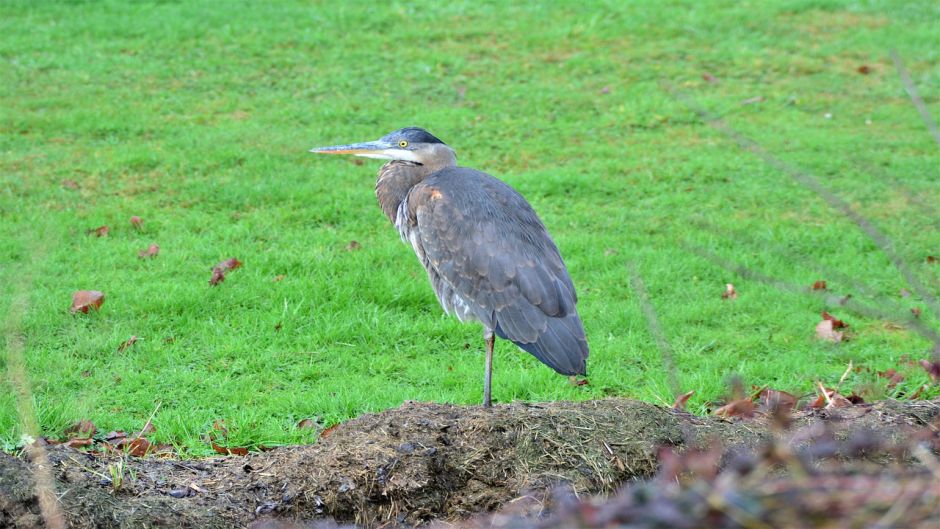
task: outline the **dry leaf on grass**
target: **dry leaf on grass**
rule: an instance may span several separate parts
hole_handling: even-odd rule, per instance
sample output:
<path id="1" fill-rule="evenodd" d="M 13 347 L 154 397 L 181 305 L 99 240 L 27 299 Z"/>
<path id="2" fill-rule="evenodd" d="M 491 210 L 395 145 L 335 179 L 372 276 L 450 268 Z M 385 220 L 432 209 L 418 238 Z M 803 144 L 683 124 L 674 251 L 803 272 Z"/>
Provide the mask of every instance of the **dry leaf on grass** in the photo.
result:
<path id="1" fill-rule="evenodd" d="M 87 233 L 92 234 L 99 238 L 107 236 L 109 232 L 109 226 L 103 225 L 96 228 L 89 229 Z"/>
<path id="2" fill-rule="evenodd" d="M 721 295 L 722 299 L 729 299 L 733 300 L 738 298 L 735 288 L 733 284 L 728 283 L 726 286 L 726 291 Z"/>
<path id="3" fill-rule="evenodd" d="M 104 301 L 104 294 L 99 291 L 84 291 L 78 291 L 73 294 L 72 304 L 70 310 L 73 313 L 79 312 L 88 313 L 89 309 L 99 310 Z"/>
<path id="4" fill-rule="evenodd" d="M 930 378 L 934 382 L 940 381 L 940 361 L 923 359 L 918 362 L 921 367 L 926 370 Z"/>
<path id="5" fill-rule="evenodd" d="M 797 403 L 797 397 L 787 392 L 783 391 L 764 388 L 759 395 L 761 407 L 766 410 L 787 413 L 791 412 L 795 407 Z"/>
<path id="6" fill-rule="evenodd" d="M 136 229 L 141 229 L 143 221 L 141 217 L 135 215 L 130 218 L 130 222 L 132 226 Z"/>
<path id="7" fill-rule="evenodd" d="M 243 447 L 224 447 L 219 445 L 214 442 L 210 442 L 212 448 L 218 453 L 222 455 L 226 455 L 247 456 L 249 452 L 247 448 Z"/>
<path id="8" fill-rule="evenodd" d="M 299 429 L 315 429 L 317 426 L 317 421 L 312 418 L 305 418 L 298 422 L 296 426 Z"/>
<path id="9" fill-rule="evenodd" d="M 348 251 L 353 251 L 357 250 L 361 248 L 361 244 L 357 241 L 353 240 L 351 240 L 347 245 L 345 249 Z"/>
<path id="10" fill-rule="evenodd" d="M 83 419 L 64 430 L 64 434 L 82 437 L 91 437 L 97 432 L 97 428 L 92 421 Z"/>
<path id="11" fill-rule="evenodd" d="M 152 258 L 157 256 L 160 250 L 159 246 L 155 244 L 149 244 L 148 248 L 138 251 L 138 257 L 142 259 L 148 258 Z"/>
<path id="12" fill-rule="evenodd" d="M 902 375 L 892 368 L 890 368 L 885 371 L 880 371 L 876 374 L 879 376 L 888 380 L 887 388 L 893 388 L 899 383 L 904 380 L 904 376 Z"/>
<path id="13" fill-rule="evenodd" d="M 121 343 L 118 348 L 116 352 L 123 352 L 136 343 L 138 339 L 137 335 L 132 335 L 129 339 Z"/>
<path id="14" fill-rule="evenodd" d="M 210 285 L 215 286 L 224 281 L 226 273 L 238 268 L 243 265 L 238 259 L 233 257 L 217 264 L 212 270 L 212 275 L 209 281 Z"/>
<path id="15" fill-rule="evenodd" d="M 827 289 L 827 285 L 826 281 L 822 280 L 818 280 L 816 281 L 815 281 L 812 287 L 813 290 L 825 290 Z"/>
<path id="16" fill-rule="evenodd" d="M 694 390 L 678 396 L 675 400 L 672 407 L 675 409 L 684 410 L 689 399 L 694 393 Z"/>
<path id="17" fill-rule="evenodd" d="M 755 406 L 752 400 L 746 398 L 733 401 L 715 410 L 713 414 L 717 416 L 726 418 L 737 417 L 742 417 L 747 418 L 752 417 L 755 410 Z"/>

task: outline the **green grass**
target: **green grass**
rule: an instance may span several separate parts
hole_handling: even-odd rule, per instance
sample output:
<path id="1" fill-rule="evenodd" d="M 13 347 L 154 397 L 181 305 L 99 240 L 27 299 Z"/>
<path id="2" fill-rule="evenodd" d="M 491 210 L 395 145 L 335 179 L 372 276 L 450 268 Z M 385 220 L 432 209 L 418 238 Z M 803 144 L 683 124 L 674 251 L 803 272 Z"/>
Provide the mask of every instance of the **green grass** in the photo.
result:
<path id="1" fill-rule="evenodd" d="M 702 413 L 726 391 L 728 376 L 801 394 L 812 391 L 816 379 L 834 386 L 850 361 L 874 370 L 851 374 L 843 387 L 867 388 L 879 395 L 909 393 L 929 380 L 919 368 L 903 368 L 907 379 L 891 391 L 873 371 L 899 367 L 901 357 L 926 358 L 931 344 L 914 332 L 889 324 L 921 306 L 923 324 L 937 330 L 939 318 L 918 298 L 898 295 L 907 286 L 890 261 L 858 228 L 813 193 L 710 127 L 662 88 L 668 82 L 786 161 L 814 174 L 883 230 L 935 296 L 940 290 L 940 266 L 925 264 L 926 255 L 940 255 L 940 153 L 903 89 L 887 51 L 897 48 L 933 113 L 940 116 L 940 48 L 936 47 L 938 3 L 927 1 L 638 2 L 513 4 L 477 2 L 76 3 L 4 2 L 0 10 L 0 316 L 12 322 L 14 292 L 27 293 L 22 325 L 7 324 L 7 334 L 22 333 L 31 388 L 42 430 L 53 436 L 81 417 L 92 419 L 101 430 L 140 428 L 157 405 L 155 440 L 176 443 L 195 456 L 212 451 L 201 438 L 218 418 L 228 423 L 232 446 L 310 442 L 312 431 L 294 428 L 297 420 L 318 415 L 326 425 L 413 399 L 470 404 L 480 402 L 483 364 L 481 329 L 443 316 L 419 264 L 378 209 L 372 192 L 378 162 L 315 157 L 305 151 L 318 145 L 374 139 L 404 125 L 424 126 L 456 148 L 461 164 L 491 172 L 523 193 L 541 215 L 561 249 L 576 285 L 591 349 L 589 386 L 575 387 L 505 341 L 497 344 L 494 398 L 500 402 L 624 396 L 662 403 L 672 400 L 663 361 L 631 285 L 627 263 L 635 262 L 674 354 L 681 390 L 696 390 L 689 409 Z M 690 249 L 700 248 L 795 286 L 826 279 L 831 290 L 884 312 L 874 318 L 827 306 L 821 296 L 794 293 L 740 277 Z M 0 382 L 0 443 L 11 449 L 20 439 L 11 381 Z M 852 340 L 832 345 L 814 339 L 814 326 L 826 308 L 851 323 Z M 108 296 L 100 313 L 69 314 L 73 290 L 100 289 Z M 207 285 L 212 265 L 233 256 L 246 263 L 217 288 Z M 153 242 L 162 247 L 158 259 L 141 261 L 136 252 Z M 739 300 L 721 300 L 725 282 L 736 284 Z M 109 225 L 111 236 L 96 239 L 85 231 Z M 117 346 L 133 334 L 141 341 L 120 354 Z M 145 219 L 140 233 L 127 222 L 133 214 Z"/>

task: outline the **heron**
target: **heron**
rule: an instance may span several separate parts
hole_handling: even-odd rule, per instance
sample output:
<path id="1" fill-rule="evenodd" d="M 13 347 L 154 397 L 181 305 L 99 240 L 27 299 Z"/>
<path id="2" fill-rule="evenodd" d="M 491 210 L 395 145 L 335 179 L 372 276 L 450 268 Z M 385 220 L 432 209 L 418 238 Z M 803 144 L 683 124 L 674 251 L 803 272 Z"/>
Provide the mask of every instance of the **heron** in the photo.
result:
<path id="1" fill-rule="evenodd" d="M 589 350 L 581 319 L 576 311 L 577 294 L 560 252 L 536 212 L 520 193 L 499 179 L 478 170 L 458 166 L 455 150 L 421 127 L 405 127 L 374 141 L 314 148 L 309 152 L 389 160 L 379 170 L 375 187 L 378 203 L 405 243 L 410 244 L 424 268 L 443 311 L 462 320 L 482 323 L 485 348 L 483 407 L 491 407 L 493 358 L 496 337 L 512 342 L 560 374 L 570 376 L 585 375 Z"/>

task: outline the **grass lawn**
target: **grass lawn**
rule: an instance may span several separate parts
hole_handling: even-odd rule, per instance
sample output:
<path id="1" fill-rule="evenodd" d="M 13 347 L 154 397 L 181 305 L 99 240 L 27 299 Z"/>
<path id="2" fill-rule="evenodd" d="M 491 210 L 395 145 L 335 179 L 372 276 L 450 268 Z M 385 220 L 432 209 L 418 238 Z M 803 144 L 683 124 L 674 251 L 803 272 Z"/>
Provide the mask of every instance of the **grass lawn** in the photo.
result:
<path id="1" fill-rule="evenodd" d="M 301 418 L 316 417 L 325 425 L 413 400 L 475 404 L 481 400 L 483 365 L 482 329 L 443 316 L 419 263 L 382 214 L 372 193 L 379 162 L 310 156 L 306 150 L 319 145 L 370 140 L 408 124 L 425 127 L 457 150 L 461 164 L 490 172 L 514 186 L 534 205 L 558 243 L 576 285 L 591 350 L 588 385 L 576 387 L 507 342 L 497 342 L 493 398 L 499 402 L 626 397 L 671 404 L 670 375 L 633 285 L 633 265 L 671 348 L 679 389 L 695 391 L 688 409 L 706 414 L 727 390 L 728 377 L 801 394 L 836 384 L 850 362 L 859 367 L 841 385 L 871 397 L 908 395 L 929 381 L 926 372 L 901 360 L 928 358 L 931 343 L 903 324 L 916 306 L 923 326 L 937 330 L 940 317 L 904 279 L 890 259 L 864 232 L 821 197 L 710 126 L 667 90 L 666 83 L 788 163 L 810 173 L 879 228 L 931 296 L 940 295 L 940 266 L 926 259 L 940 254 L 940 151 L 907 95 L 888 53 L 896 48 L 932 113 L 940 115 L 939 3 L 933 1 L 807 2 L 544 2 L 540 5 L 478 2 L 55 3 L 5 2 L 0 9 L 0 303 L 6 350 L 0 363 L 0 445 L 10 450 L 20 444 L 14 357 L 22 357 L 40 428 L 51 437 L 83 417 L 103 431 L 139 429 L 156 408 L 154 438 L 199 456 L 212 451 L 201 437 L 223 418 L 232 445 L 251 446 L 310 442 L 316 432 L 294 426 Z M 850 323 L 851 339 L 837 345 L 816 340 L 814 329 L 824 309 Z M 106 292 L 99 312 L 70 315 L 71 294 L 84 289 Z M 866 314 L 799 290 L 822 278 L 835 298 L 850 293 Z M 216 288 L 208 285 L 212 265 L 233 256 L 245 263 Z M 762 273 L 778 283 L 743 278 L 719 260 Z M 875 372 L 897 368 L 906 378 L 893 388 Z M 161 248 L 156 259 L 140 260 L 136 253 L 154 242 Z M 737 287 L 737 300 L 720 297 L 729 281 Z M 102 224 L 111 227 L 106 238 L 87 233 Z M 122 352 L 118 346 L 134 334 L 140 341 Z M 135 214 L 144 220 L 138 231 L 128 221 Z"/>

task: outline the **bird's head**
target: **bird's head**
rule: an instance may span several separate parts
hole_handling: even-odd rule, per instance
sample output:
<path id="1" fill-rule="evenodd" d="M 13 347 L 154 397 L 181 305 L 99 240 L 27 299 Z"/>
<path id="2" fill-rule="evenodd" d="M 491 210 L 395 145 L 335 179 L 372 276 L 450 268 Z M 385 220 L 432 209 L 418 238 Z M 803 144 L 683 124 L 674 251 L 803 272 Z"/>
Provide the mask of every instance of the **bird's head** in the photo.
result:
<path id="1" fill-rule="evenodd" d="M 349 154 L 362 157 L 387 160 L 394 160 L 410 162 L 426 165 L 446 165 L 456 163 L 453 151 L 439 139 L 422 128 L 414 127 L 408 127 L 394 131 L 374 141 L 314 148 L 310 152 L 322 154 Z"/>

